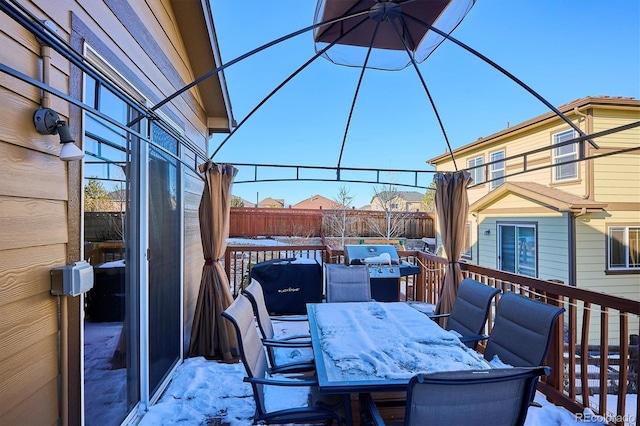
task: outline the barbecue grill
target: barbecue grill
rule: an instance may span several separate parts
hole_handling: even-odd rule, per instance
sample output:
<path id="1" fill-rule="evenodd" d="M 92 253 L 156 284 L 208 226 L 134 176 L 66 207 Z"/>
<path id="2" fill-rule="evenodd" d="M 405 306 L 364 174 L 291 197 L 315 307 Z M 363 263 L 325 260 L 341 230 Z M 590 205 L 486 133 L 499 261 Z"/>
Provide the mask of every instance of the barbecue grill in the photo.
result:
<path id="1" fill-rule="evenodd" d="M 394 245 L 362 245 L 345 245 L 344 252 L 345 265 L 366 265 L 369 269 L 371 288 L 371 295 L 374 300 L 384 302 L 399 301 L 400 289 L 400 278 L 409 275 L 415 275 L 419 273 L 419 268 L 406 261 L 401 261 Z"/>

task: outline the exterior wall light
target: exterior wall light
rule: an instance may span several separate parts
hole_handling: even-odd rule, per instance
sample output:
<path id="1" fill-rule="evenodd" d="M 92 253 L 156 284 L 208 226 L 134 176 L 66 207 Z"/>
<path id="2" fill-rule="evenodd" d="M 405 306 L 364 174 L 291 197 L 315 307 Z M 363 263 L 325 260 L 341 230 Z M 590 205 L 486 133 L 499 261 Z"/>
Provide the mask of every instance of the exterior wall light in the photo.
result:
<path id="1" fill-rule="evenodd" d="M 490 235 L 491 232 L 490 229 L 486 229 L 484 232 L 485 235 Z"/>
<path id="2" fill-rule="evenodd" d="M 64 161 L 68 161 L 81 160 L 84 156 L 83 151 L 75 145 L 74 140 L 71 135 L 66 121 L 60 119 L 58 114 L 53 110 L 49 108 L 38 108 L 34 114 L 34 124 L 36 129 L 40 134 L 47 135 L 59 135 L 62 146 L 59 157 Z"/>

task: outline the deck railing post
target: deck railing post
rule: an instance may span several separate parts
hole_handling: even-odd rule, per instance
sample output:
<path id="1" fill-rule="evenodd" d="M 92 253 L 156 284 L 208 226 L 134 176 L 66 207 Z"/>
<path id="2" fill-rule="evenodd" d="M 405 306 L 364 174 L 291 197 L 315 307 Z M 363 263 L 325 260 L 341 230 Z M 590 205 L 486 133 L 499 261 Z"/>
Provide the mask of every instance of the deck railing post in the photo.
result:
<path id="1" fill-rule="evenodd" d="M 224 257 L 224 269 L 230 284 L 232 286 L 233 294 L 237 294 L 235 292 L 235 276 L 231 278 L 231 251 L 229 247 L 227 246 Z"/>
<path id="2" fill-rule="evenodd" d="M 551 374 L 546 379 L 547 384 L 559 391 L 563 391 L 564 371 L 564 312 L 558 318 L 554 327 L 546 364 L 551 367 Z M 562 298 L 558 295 L 547 294 L 547 303 L 560 307 L 563 307 Z"/>

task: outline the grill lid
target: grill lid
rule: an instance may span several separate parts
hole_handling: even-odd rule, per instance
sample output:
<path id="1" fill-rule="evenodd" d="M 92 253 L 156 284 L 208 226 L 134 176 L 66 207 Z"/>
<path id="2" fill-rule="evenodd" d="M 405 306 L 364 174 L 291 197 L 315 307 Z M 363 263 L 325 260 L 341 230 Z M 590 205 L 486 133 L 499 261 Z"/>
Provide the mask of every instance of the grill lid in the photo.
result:
<path id="1" fill-rule="evenodd" d="M 350 265 L 375 264 L 391 264 L 395 265 L 399 264 L 399 258 L 396 249 L 393 245 L 364 245 L 345 245 L 344 250 L 345 264 Z"/>

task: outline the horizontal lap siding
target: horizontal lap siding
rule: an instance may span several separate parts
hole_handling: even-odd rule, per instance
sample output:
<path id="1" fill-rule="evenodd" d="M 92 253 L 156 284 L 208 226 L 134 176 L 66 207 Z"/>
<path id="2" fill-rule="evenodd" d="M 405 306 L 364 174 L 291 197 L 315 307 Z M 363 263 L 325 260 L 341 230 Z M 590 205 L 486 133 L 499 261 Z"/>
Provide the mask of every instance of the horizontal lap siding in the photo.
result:
<path id="1" fill-rule="evenodd" d="M 33 393 L 57 377 L 58 373 L 58 359 L 56 343 L 57 327 L 57 308 L 56 299 L 47 292 L 0 306 L 0 339 L 3 343 L 0 349 L 0 364 L 2 381 L 0 381 L 0 397 L 3 403 L 0 409 L 0 419 L 4 418 L 8 411 L 30 398 Z M 41 424 L 46 420 L 30 417 L 30 421 L 24 418 L 22 424 Z M 57 418 L 57 403 L 55 412 L 46 412 L 46 419 Z M 48 400 L 57 401 L 56 394 L 48 395 Z"/>
<path id="2" fill-rule="evenodd" d="M 640 225 L 640 150 L 627 153 L 613 155 L 593 160 L 593 166 L 596 178 L 594 182 L 594 196 L 597 201 L 608 203 L 605 214 L 594 214 L 585 216 L 593 219 L 583 224 L 592 231 L 585 234 L 584 239 L 591 237 L 584 244 L 594 248 L 590 255 L 580 260 L 582 268 L 580 280 L 585 286 L 623 297 L 640 300 L 640 290 L 638 285 L 640 274 L 626 274 L 618 275 L 606 274 L 607 227 L 615 224 Z M 600 152 L 606 152 L 640 146 L 640 128 L 636 128 L 598 138 L 597 142 L 601 149 L 592 152 L 596 155 Z M 594 131 L 598 132 L 640 120 L 640 111 L 613 111 L 604 109 L 596 111 L 598 117 L 594 124 Z M 608 286 L 603 289 L 602 284 L 605 279 Z"/>
<path id="3" fill-rule="evenodd" d="M 2 173 L 2 179 L 0 179 L 0 194 L 7 196 L 25 197 L 54 200 L 67 200 L 67 178 L 65 163 L 61 162 L 58 156 L 44 155 L 32 150 L 10 144 L 0 144 L 0 169 Z M 20 181 L 20 185 L 15 184 Z"/>
<path id="4" fill-rule="evenodd" d="M 640 151 L 633 151 L 628 153 L 608 156 L 594 160 L 594 171 L 597 177 L 594 182 L 594 195 L 596 200 L 604 202 L 627 203 L 635 203 L 635 210 L 640 210 Z M 631 129 L 602 137 L 597 139 L 600 150 L 594 150 L 593 155 L 601 153 L 640 146 L 640 127 Z M 640 120 L 640 112 L 621 112 L 601 111 L 602 117 L 598 117 L 593 130 L 598 132 Z"/>
<path id="5" fill-rule="evenodd" d="M 7 124 L 0 126 L 0 268 L 0 410 L 0 424 L 55 424 L 58 418 L 58 353 L 55 341 L 58 329 L 57 299 L 50 294 L 50 269 L 68 263 L 67 252 L 79 252 L 80 241 L 67 241 L 79 230 L 67 228 L 70 215 L 67 211 L 77 200 L 70 202 L 68 190 L 70 166 L 57 158 L 60 148 L 58 135 L 38 135 L 33 124 L 33 114 L 40 103 L 40 92 L 37 88 L 0 72 L 0 112 Z M 154 104 L 194 79 L 169 1 L 106 0 L 102 1 L 76 1 L 27 0 L 20 2 L 39 19 L 55 21 L 59 36 L 70 42 L 72 20 L 80 20 L 120 62 L 118 71 L 127 71 Z M 202 183 L 193 175 L 186 179 L 189 188 L 185 196 L 185 317 L 190 325 L 202 264 L 202 257 L 197 212 Z M 40 47 L 32 34 L 4 14 L 0 18 L 0 62 L 36 79 L 40 78 Z M 185 136 L 205 152 L 207 135 L 206 116 L 196 87 L 160 109 L 175 120 Z M 59 53 L 51 52 L 50 85 L 64 93 L 69 93 L 71 65 Z M 50 106 L 65 120 L 69 118 L 70 108 L 66 101 L 50 96 Z M 124 14 L 116 7 L 117 17 L 106 3 L 132 8 L 139 18 Z M 125 28 L 124 21 L 143 23 L 135 28 Z M 143 42 L 139 34 L 147 34 L 155 44 Z M 69 126 L 79 130 L 79 122 Z"/>
<path id="6" fill-rule="evenodd" d="M 567 220 L 565 215 L 543 207 L 526 198 L 512 194 L 510 194 L 495 202 L 489 209 L 482 211 L 479 225 L 481 230 L 479 236 L 480 264 L 483 266 L 497 268 L 497 254 L 498 224 L 517 223 L 532 223 L 537 225 L 537 257 L 539 278 L 548 279 L 559 279 L 565 282 L 568 280 L 567 270 L 568 272 Z M 485 238 L 483 232 L 486 228 L 490 230 L 491 234 Z M 537 209 L 537 215 L 531 215 L 531 209 Z"/>
<path id="7" fill-rule="evenodd" d="M 57 413 L 58 411 L 56 400 L 51 398 L 51 395 L 56 395 L 57 391 L 57 384 L 56 380 L 51 380 L 41 387 L 37 389 L 26 399 L 0 416 L 0 424 L 5 425 L 45 425 L 58 426 L 58 421 Z"/>
<path id="8" fill-rule="evenodd" d="M 555 214 L 538 217 L 532 217 L 531 219 L 537 222 L 538 226 L 537 230 L 538 234 L 538 270 L 539 278 L 546 279 L 557 279 L 568 283 L 568 247 L 567 238 L 568 232 L 566 215 Z"/>
<path id="9" fill-rule="evenodd" d="M 40 103 L 40 90 L 2 72 L 0 79 L 1 113 L 5 125 L 0 126 L 0 251 L 0 386 L 0 424 L 55 424 L 59 419 L 58 378 L 58 300 L 50 294 L 50 269 L 67 263 L 67 203 L 68 199 L 67 165 L 58 159 L 60 144 L 58 135 L 40 135 L 34 128 L 33 115 Z M 40 79 L 40 47 L 33 35 L 5 15 L 1 15 L 0 29 L 0 62 L 33 78 Z M 52 52 L 49 85 L 64 93 L 68 92 L 69 63 L 57 53 Z M 69 110 L 67 102 L 51 96 L 49 106 L 58 112 L 63 120 L 68 118 Z M 44 10 L 51 7 L 51 2 L 40 2 L 42 7 L 36 7 L 30 2 L 21 2 L 41 19 L 53 19 Z M 59 33 L 63 38 L 67 37 L 63 28 Z M 69 12 L 54 12 L 64 16 Z"/>
<path id="10" fill-rule="evenodd" d="M 604 291 L 611 294 L 636 300 L 640 300 L 640 287 L 638 283 L 640 279 L 638 274 L 626 274 L 618 275 L 606 274 L 607 226 L 619 223 L 628 224 L 632 223 L 640 224 L 639 212 L 627 211 L 629 212 L 616 212 L 612 215 L 597 214 L 587 215 L 582 218 L 578 218 L 578 244 L 581 249 L 577 258 L 579 275 L 578 276 L 578 286 L 599 291 Z M 604 289 L 603 284 L 606 280 L 607 285 Z"/>
<path id="11" fill-rule="evenodd" d="M 188 349 L 195 307 L 199 290 L 204 259 L 202 248 L 198 215 L 198 209 L 202 193 L 204 186 L 204 182 L 199 178 L 188 172 L 186 177 L 185 188 L 185 216 L 184 243 L 185 247 L 184 258 L 184 342 L 183 342 L 185 353 Z"/>

